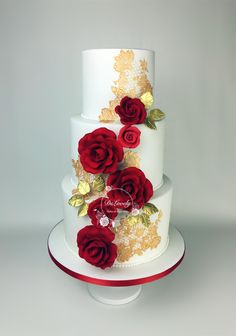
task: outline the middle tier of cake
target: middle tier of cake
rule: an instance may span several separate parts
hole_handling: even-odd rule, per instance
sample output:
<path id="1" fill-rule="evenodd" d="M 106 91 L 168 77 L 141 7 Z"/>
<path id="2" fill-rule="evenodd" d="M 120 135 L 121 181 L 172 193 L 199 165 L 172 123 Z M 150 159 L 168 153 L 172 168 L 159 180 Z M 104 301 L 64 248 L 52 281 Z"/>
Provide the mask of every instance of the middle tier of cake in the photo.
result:
<path id="1" fill-rule="evenodd" d="M 135 125 L 141 132 L 140 145 L 134 149 L 130 148 L 124 148 L 125 155 L 125 159 L 129 161 L 130 166 L 135 166 L 143 171 L 146 177 L 151 181 L 154 191 L 161 186 L 163 182 L 163 163 L 164 141 L 165 123 L 165 119 L 164 119 L 156 123 L 157 130 L 153 130 L 147 127 L 143 124 Z M 104 123 L 92 120 L 86 119 L 80 116 L 71 117 L 71 157 L 74 161 L 78 159 L 78 141 L 86 134 L 91 132 L 100 127 L 105 127 L 115 132 L 118 137 L 120 129 L 124 126 L 120 122 L 110 123 Z M 77 179 L 73 168 L 73 182 L 77 184 Z"/>

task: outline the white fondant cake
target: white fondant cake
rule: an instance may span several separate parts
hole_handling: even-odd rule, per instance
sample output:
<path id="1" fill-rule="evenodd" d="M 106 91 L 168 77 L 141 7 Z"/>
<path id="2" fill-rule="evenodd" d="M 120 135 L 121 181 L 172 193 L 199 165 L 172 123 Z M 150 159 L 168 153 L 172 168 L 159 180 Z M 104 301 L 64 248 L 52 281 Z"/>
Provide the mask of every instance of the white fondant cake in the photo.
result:
<path id="1" fill-rule="evenodd" d="M 71 176 L 66 176 L 62 183 L 64 206 L 64 223 L 65 239 L 69 248 L 87 262 L 103 269 L 116 266 L 123 267 L 131 266 L 147 262 L 161 255 L 167 247 L 172 193 L 172 185 L 170 179 L 163 174 L 163 157 L 165 124 L 164 113 L 155 107 L 152 94 L 154 87 L 154 51 L 138 49 L 94 49 L 84 51 L 82 56 L 83 92 L 83 107 L 80 115 L 71 118 L 71 154 L 73 170 Z"/>

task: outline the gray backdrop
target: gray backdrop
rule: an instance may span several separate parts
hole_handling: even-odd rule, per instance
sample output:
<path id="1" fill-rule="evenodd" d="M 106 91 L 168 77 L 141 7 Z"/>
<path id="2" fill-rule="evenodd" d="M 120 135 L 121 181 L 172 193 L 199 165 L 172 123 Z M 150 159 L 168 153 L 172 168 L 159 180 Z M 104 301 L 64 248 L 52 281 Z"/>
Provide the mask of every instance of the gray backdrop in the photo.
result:
<path id="1" fill-rule="evenodd" d="M 176 1 L 72 0 L 0 0 L 0 161 L 0 334 L 5 336 L 20 335 L 82 335 L 128 335 L 158 334 L 162 336 L 179 335 L 205 336 L 235 335 L 235 273 L 236 238 L 235 223 L 236 218 L 235 191 L 236 152 L 235 145 L 236 101 L 236 2 L 223 0 Z M 187 252 L 183 265 L 168 278 L 144 286 L 143 295 L 136 301 L 124 307 L 107 307 L 93 301 L 88 295 L 84 284 L 68 277 L 51 264 L 47 255 L 46 241 L 49 230 L 62 216 L 61 180 L 70 169 L 70 138 L 69 117 L 80 112 L 81 86 L 81 50 L 88 48 L 147 48 L 156 50 L 156 90 L 157 104 L 167 115 L 167 128 L 165 152 L 165 171 L 172 179 L 175 186 L 171 221 L 181 229 L 187 244 Z"/>

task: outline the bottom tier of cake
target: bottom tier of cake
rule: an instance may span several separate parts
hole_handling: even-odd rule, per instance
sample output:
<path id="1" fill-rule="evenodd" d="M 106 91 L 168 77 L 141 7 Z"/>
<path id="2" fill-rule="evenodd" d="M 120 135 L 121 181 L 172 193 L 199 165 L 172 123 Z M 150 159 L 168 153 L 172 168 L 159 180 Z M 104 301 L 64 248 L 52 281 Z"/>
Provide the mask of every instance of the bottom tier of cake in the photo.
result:
<path id="1" fill-rule="evenodd" d="M 172 194 L 172 184 L 170 179 L 166 176 L 164 176 L 162 185 L 159 189 L 155 190 L 154 194 L 150 202 L 158 208 L 158 212 L 150 216 L 150 220 L 148 223 L 144 223 L 138 220 L 128 220 L 128 214 L 123 212 L 119 215 L 114 227 L 112 229 L 115 234 L 115 243 L 118 249 L 118 255 L 113 267 L 124 267 L 138 265 L 149 261 L 159 256 L 164 252 L 168 245 L 168 237 L 170 213 Z M 90 220 L 88 216 L 78 217 L 76 208 L 72 207 L 68 204 L 68 200 L 71 196 L 71 192 L 75 187 L 70 176 L 66 176 L 63 180 L 62 185 L 64 204 L 64 225 L 65 239 L 68 246 L 76 255 L 78 255 L 77 238 L 77 232 L 87 225 L 91 224 Z"/>

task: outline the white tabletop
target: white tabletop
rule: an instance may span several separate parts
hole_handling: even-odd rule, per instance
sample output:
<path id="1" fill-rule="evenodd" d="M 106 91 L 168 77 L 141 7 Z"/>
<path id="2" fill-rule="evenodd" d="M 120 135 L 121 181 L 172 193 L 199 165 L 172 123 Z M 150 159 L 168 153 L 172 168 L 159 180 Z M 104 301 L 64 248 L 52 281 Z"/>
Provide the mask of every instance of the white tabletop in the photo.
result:
<path id="1" fill-rule="evenodd" d="M 22 231 L 11 233 L 0 233 L 0 260 L 1 264 L 0 289 L 0 334 L 5 336 L 70 335 L 106 335 L 144 335 L 151 334 L 167 336 L 174 335 L 188 335 L 195 336 L 214 335 L 235 336 L 236 324 L 235 314 L 236 306 L 236 293 L 235 289 L 236 277 L 236 246 L 235 242 L 236 234 L 236 229 L 228 226 L 222 228 L 193 225 L 189 226 L 185 225 L 178 226 L 184 236 L 187 247 L 185 259 L 178 269 L 167 277 L 155 282 L 143 286 L 143 291 L 138 299 L 126 305 L 120 306 L 112 306 L 104 305 L 93 300 L 88 294 L 86 284 L 66 275 L 54 265 L 48 256 L 47 249 L 47 231 Z"/>

